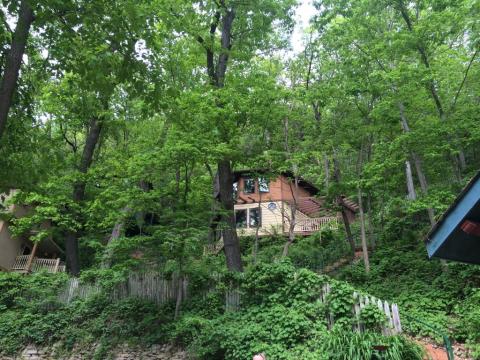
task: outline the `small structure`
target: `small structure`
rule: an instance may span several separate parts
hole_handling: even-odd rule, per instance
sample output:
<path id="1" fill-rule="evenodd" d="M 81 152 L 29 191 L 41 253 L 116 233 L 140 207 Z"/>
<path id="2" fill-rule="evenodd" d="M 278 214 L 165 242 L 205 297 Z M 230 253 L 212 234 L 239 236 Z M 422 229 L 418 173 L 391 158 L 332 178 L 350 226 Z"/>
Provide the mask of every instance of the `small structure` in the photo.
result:
<path id="1" fill-rule="evenodd" d="M 27 238 L 35 232 L 35 230 L 25 236 L 17 237 L 12 236 L 10 228 L 10 223 L 6 220 L 0 219 L 0 271 L 14 271 L 23 273 L 27 273 L 44 270 L 52 273 L 65 271 L 65 266 L 59 257 L 64 252 L 50 237 L 38 243 L 34 243 Z M 0 210 L 5 210 L 17 217 L 25 216 L 31 210 L 24 206 L 12 205 L 7 205 L 7 201 L 12 197 L 15 191 L 10 191 L 9 194 L 0 194 Z M 43 224 L 42 227 L 47 228 L 50 224 Z"/>
<path id="2" fill-rule="evenodd" d="M 429 257 L 433 257 L 475 264 L 480 264 L 480 171 L 467 185 L 428 234 L 426 240 L 426 246 Z"/>
<path id="3" fill-rule="evenodd" d="M 269 179 L 260 172 L 246 170 L 234 172 L 234 189 L 235 203 L 234 207 L 236 220 L 237 232 L 239 236 L 254 235 L 258 231 L 259 237 L 274 234 L 288 234 L 291 222 L 295 223 L 294 232 L 299 235 L 308 235 L 323 229 L 337 230 L 342 219 L 340 214 L 327 208 L 325 199 L 317 196 L 319 189 L 309 182 L 301 178 L 298 179 L 298 186 L 295 185 L 293 174 L 284 172 L 277 176 Z M 341 206 L 345 207 L 349 222 L 354 222 L 358 206 L 350 200 L 343 198 Z M 293 217 L 291 212 L 294 207 L 296 210 Z"/>

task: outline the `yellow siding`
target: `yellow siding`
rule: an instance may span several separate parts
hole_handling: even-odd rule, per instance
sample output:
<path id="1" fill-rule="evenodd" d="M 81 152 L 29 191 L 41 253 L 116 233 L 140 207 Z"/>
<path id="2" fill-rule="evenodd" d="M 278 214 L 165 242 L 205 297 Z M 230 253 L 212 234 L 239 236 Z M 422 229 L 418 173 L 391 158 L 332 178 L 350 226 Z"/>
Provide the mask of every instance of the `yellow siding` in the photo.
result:
<path id="1" fill-rule="evenodd" d="M 288 233 L 291 215 L 291 208 L 286 202 L 276 201 L 276 209 L 272 210 L 268 209 L 268 205 L 272 202 L 253 203 L 247 204 L 238 204 L 234 206 L 235 210 L 248 209 L 256 208 L 260 207 L 262 220 L 261 225 L 258 232 L 260 236 Z M 256 231 L 256 227 L 250 228 L 237 228 L 237 235 L 242 236 L 255 235 Z M 308 220 L 312 218 L 297 210 L 296 213 L 296 221 Z"/>
<path id="2" fill-rule="evenodd" d="M 21 240 L 13 238 L 8 228 L 8 226 L 5 222 L 0 220 L 0 268 L 7 270 L 11 269 L 16 257 L 19 253 L 21 248 L 22 242 Z"/>
<path id="3" fill-rule="evenodd" d="M 259 235 L 269 235 L 282 232 L 282 202 L 276 201 L 278 202 L 272 202 L 276 204 L 276 209 L 272 210 L 268 209 L 268 205 L 271 202 L 267 202 L 248 204 L 241 204 L 235 205 L 235 210 L 248 209 L 261 207 L 261 226 L 259 229 Z M 256 228 L 238 228 L 237 232 L 239 236 L 251 235 L 255 235 L 256 231 Z"/>

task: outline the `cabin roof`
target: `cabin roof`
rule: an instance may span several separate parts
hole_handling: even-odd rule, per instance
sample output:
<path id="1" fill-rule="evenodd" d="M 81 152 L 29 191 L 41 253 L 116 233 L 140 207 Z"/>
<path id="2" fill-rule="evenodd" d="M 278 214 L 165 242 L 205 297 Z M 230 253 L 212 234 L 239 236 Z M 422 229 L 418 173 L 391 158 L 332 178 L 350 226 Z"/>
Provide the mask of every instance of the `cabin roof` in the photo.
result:
<path id="1" fill-rule="evenodd" d="M 480 264 L 480 236 L 467 229 L 468 226 L 480 226 L 480 170 L 465 187 L 454 201 L 428 233 L 425 240 L 429 257 L 433 257 L 476 264 Z"/>

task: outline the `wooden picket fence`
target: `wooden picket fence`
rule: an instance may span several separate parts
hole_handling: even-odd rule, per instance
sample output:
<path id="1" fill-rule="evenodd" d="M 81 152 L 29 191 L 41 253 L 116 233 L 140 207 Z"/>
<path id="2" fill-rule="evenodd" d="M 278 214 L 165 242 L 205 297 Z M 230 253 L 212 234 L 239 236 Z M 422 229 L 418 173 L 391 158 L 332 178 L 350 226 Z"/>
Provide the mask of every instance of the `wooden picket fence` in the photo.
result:
<path id="1" fill-rule="evenodd" d="M 176 300 L 181 290 L 182 299 L 188 299 L 188 279 L 174 275 L 169 280 L 158 273 L 150 272 L 148 273 L 131 273 L 125 280 L 118 283 L 111 288 L 109 292 L 109 296 L 112 301 L 116 301 L 127 298 L 139 298 L 152 301 L 159 305 L 163 304 L 169 301 Z M 84 299 L 104 291 L 104 288 L 99 284 L 81 283 L 78 278 L 71 278 L 64 289 L 59 295 L 59 301 L 65 303 L 69 303 L 76 299 Z"/>
<path id="2" fill-rule="evenodd" d="M 385 314 L 387 321 L 382 327 L 382 335 L 394 335 L 402 332 L 399 310 L 397 304 L 390 304 L 386 301 L 383 301 L 372 296 L 365 296 L 355 292 L 352 295 L 354 300 L 354 304 L 352 308 L 352 315 L 355 319 L 353 327 L 353 331 L 362 332 L 366 329 L 361 320 L 360 315 L 363 308 L 368 305 L 372 304 L 377 306 L 379 310 Z M 226 305 L 225 306 L 226 311 L 238 311 L 241 307 L 241 292 L 237 289 L 231 289 L 226 292 L 225 301 Z M 327 283 L 321 289 L 318 300 L 324 303 L 328 300 L 328 295 L 331 291 L 331 285 Z M 327 314 L 327 325 L 330 330 L 336 322 L 333 314 Z"/>
<path id="3" fill-rule="evenodd" d="M 131 273 L 128 277 L 111 288 L 108 295 L 112 301 L 116 301 L 127 298 L 138 298 L 152 301 L 159 305 L 176 300 L 180 294 L 182 302 L 189 298 L 187 278 L 174 275 L 168 280 L 159 273 L 149 272 L 147 273 Z M 402 328 L 397 304 L 391 304 L 371 296 L 366 296 L 353 291 L 354 304 L 352 308 L 352 316 L 355 320 L 353 330 L 360 332 L 364 331 L 365 327 L 361 320 L 360 314 L 363 308 L 368 305 L 374 305 L 385 314 L 387 322 L 382 328 L 382 334 L 387 335 L 401 334 Z M 58 296 L 60 302 L 69 303 L 77 299 L 83 299 L 105 291 L 100 284 L 81 283 L 78 278 L 71 278 L 64 289 Z M 225 312 L 237 311 L 241 309 L 241 292 L 238 287 L 225 291 Z M 318 299 L 323 303 L 328 302 L 328 295 L 331 291 L 331 285 L 327 283 L 321 289 Z M 334 314 L 327 314 L 327 323 L 330 330 L 335 324 Z M 205 295 L 211 290 L 206 289 Z"/>

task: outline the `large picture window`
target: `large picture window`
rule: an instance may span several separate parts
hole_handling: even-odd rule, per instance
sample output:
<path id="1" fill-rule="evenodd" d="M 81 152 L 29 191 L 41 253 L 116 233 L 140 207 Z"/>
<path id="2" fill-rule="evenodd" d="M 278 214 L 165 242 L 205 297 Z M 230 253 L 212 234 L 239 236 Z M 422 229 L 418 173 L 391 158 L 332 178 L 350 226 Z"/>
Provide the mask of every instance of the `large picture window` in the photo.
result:
<path id="1" fill-rule="evenodd" d="M 247 226 L 247 210 L 245 209 L 241 209 L 243 210 L 236 210 L 235 213 L 236 227 L 239 228 L 246 228 Z"/>
<path id="2" fill-rule="evenodd" d="M 236 210 L 235 213 L 236 229 L 248 228 L 254 228 L 261 227 L 261 208 L 251 208 L 249 209 L 244 209 Z"/>
<path id="3" fill-rule="evenodd" d="M 249 209 L 249 227 L 253 228 L 260 227 L 261 225 L 261 209 L 259 208 L 253 208 Z"/>
<path id="4" fill-rule="evenodd" d="M 244 181 L 244 193 L 247 194 L 251 194 L 255 192 L 255 182 L 253 178 L 245 178 Z"/>

